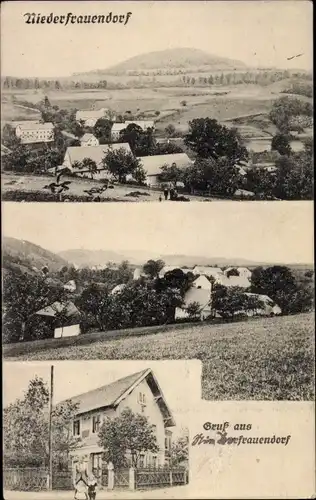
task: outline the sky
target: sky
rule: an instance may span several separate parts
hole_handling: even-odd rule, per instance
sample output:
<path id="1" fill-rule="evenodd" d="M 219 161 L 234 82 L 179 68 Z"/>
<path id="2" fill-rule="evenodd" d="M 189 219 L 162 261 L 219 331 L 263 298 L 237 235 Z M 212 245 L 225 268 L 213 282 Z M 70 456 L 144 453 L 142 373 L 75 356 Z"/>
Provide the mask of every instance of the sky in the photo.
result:
<path id="1" fill-rule="evenodd" d="M 304 0 L 242 1 L 198 1 L 181 1 L 96 2 L 88 1 L 76 2 L 35 2 L 19 1 L 3 3 L 1 15 L 2 47 L 1 53 L 2 75 L 19 76 L 59 77 L 95 69 L 103 69 L 141 53 L 171 48 L 186 47 L 201 49 L 215 55 L 240 60 L 251 66 L 312 69 L 312 19 L 312 2 Z M 116 24 L 26 24 L 25 13 L 65 15 L 70 12 L 77 15 L 125 14 L 132 11 L 131 17 L 126 25 Z M 288 61 L 287 58 L 299 54 L 303 56 Z"/>
<path id="2" fill-rule="evenodd" d="M 176 423 L 176 433 L 181 433 L 182 429 L 188 426 L 188 413 L 201 398 L 201 364 L 199 360 L 187 361 L 178 360 L 172 361 L 97 361 L 63 361 L 41 362 L 3 362 L 3 407 L 13 402 L 18 398 L 23 398 L 24 394 L 27 389 L 29 381 L 36 376 L 41 377 L 50 388 L 50 367 L 54 364 L 54 387 L 53 404 L 113 382 L 128 375 L 150 368 L 152 369 Z"/>
<path id="3" fill-rule="evenodd" d="M 177 204 L 173 203 L 118 203 L 88 204 L 24 203 L 22 211 L 20 203 L 6 202 L 2 208 L 4 215 L 2 219 L 3 235 L 29 241 L 54 252 L 73 249 L 124 251 L 139 251 L 164 255 L 178 255 L 214 257 L 238 259 L 243 258 L 258 262 L 285 263 L 312 263 L 314 254 L 313 239 L 313 203 L 308 201 L 290 202 L 283 201 L 271 202 L 223 202 Z"/>

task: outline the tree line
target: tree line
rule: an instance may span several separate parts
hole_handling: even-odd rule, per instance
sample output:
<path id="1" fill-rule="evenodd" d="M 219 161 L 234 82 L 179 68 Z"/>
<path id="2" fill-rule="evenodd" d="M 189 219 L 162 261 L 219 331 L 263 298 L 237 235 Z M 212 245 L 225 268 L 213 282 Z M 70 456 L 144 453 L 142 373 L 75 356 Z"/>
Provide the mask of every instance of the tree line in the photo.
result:
<path id="1" fill-rule="evenodd" d="M 81 314 L 81 324 L 82 332 L 149 326 L 171 323 L 175 322 L 175 308 L 183 306 L 185 295 L 196 277 L 191 272 L 185 273 L 180 269 L 167 272 L 162 279 L 159 275 L 164 263 L 160 261 L 148 261 L 143 268 L 145 276 L 133 281 L 131 268 L 128 262 L 123 262 L 118 269 L 106 269 L 100 270 L 65 268 L 57 273 L 44 272 L 35 274 L 26 273 L 16 269 L 16 265 L 5 260 L 6 272 L 4 276 L 3 301 L 4 306 L 3 329 L 3 341 L 9 343 L 24 340 L 32 340 L 51 336 L 51 328 L 35 314 L 40 309 L 57 301 L 65 303 L 70 300 L 76 305 Z M 254 312 L 262 307 L 260 300 L 246 296 L 245 292 L 266 295 L 280 307 L 283 314 L 293 314 L 310 310 L 313 303 L 312 281 L 313 273 L 308 271 L 299 278 L 287 266 L 273 266 L 266 268 L 257 267 L 252 274 L 250 288 L 245 290 L 237 287 L 223 287 L 214 283 L 210 302 L 214 315 L 217 310 L 223 318 L 233 320 L 239 311 Z M 70 293 L 62 287 L 68 278 L 76 280 L 77 292 Z M 60 326 L 69 320 L 62 312 L 56 315 L 54 327 Z M 189 308 L 190 318 L 195 319 L 200 311 L 195 304 Z M 113 287 L 118 284 L 125 284 L 120 291 L 112 293 Z"/>

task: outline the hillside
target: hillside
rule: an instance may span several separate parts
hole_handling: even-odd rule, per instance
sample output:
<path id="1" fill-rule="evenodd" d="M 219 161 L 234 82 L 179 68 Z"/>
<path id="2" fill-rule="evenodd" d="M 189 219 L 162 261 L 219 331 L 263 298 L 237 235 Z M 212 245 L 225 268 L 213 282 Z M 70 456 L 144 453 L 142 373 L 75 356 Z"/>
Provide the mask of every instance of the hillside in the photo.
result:
<path id="1" fill-rule="evenodd" d="M 210 257 L 206 256 L 186 255 L 166 255 L 152 252 L 142 251 L 128 251 L 130 250 L 116 252 L 108 250 L 69 249 L 61 252 L 58 255 L 70 262 L 80 267 L 105 266 L 108 262 L 112 262 L 118 264 L 127 259 L 132 264 L 138 266 L 143 265 L 148 259 L 162 259 L 166 265 L 184 267 L 194 267 L 195 265 L 226 266 L 236 265 L 253 267 L 261 265 L 265 266 L 270 264 L 266 262 L 255 262 L 248 259 L 236 258 Z"/>
<path id="2" fill-rule="evenodd" d="M 41 270 L 43 266 L 47 266 L 49 270 L 53 272 L 68 264 L 67 260 L 58 255 L 30 242 L 9 237 L 3 237 L 2 243 L 3 265 L 4 268 L 9 267 L 18 268 L 25 272 L 35 272 Z"/>
<path id="3" fill-rule="evenodd" d="M 213 71 L 224 70 L 244 69 L 247 67 L 243 62 L 213 55 L 199 49 L 191 48 L 177 48 L 159 51 L 149 52 L 135 56 L 106 69 L 99 69 L 88 73 L 117 74 L 124 74 L 133 71 L 179 69 L 190 70 L 206 68 Z"/>

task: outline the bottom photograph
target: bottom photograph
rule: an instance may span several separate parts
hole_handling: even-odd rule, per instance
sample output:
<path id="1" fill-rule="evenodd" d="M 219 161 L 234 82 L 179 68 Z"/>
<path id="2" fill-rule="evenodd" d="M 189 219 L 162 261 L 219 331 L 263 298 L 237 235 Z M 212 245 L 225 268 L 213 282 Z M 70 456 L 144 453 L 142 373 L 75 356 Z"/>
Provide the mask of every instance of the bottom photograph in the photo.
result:
<path id="1" fill-rule="evenodd" d="M 5 498 L 73 498 L 77 499 L 116 498 L 126 498 L 126 493 L 136 497 L 141 491 L 146 498 L 157 490 L 173 497 L 172 488 L 183 498 L 189 481 L 189 434 L 188 425 L 190 409 L 201 396 L 200 385 L 201 369 L 199 361 L 109 361 L 53 362 L 24 363 L 10 362 L 4 363 L 3 420 L 3 478 Z"/>

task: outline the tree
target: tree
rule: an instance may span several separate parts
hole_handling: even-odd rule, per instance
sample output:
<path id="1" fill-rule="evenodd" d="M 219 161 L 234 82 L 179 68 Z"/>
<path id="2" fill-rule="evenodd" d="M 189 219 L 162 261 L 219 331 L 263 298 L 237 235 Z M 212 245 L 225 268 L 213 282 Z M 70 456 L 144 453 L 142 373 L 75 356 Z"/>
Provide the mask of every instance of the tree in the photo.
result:
<path id="1" fill-rule="evenodd" d="M 46 413 L 46 419 L 44 412 L 47 407 L 49 399 L 49 392 L 47 386 L 42 379 L 36 376 L 30 382 L 23 398 L 17 400 L 6 407 L 3 414 L 3 428 L 4 432 L 3 437 L 4 461 L 11 461 L 11 466 L 21 464 L 25 465 L 25 461 L 31 461 L 43 466 L 48 464 L 47 458 L 48 452 L 48 419 Z"/>
<path id="2" fill-rule="evenodd" d="M 3 296 L 3 302 L 5 306 L 5 314 L 3 320 L 3 338 L 4 342 L 12 342 L 31 339 L 34 334 L 31 327 L 30 322 L 34 313 L 52 303 L 58 300 L 61 301 L 65 294 L 64 290 L 59 286 L 55 286 L 48 284 L 46 278 L 40 275 L 35 275 L 15 270 L 13 273 L 6 273 L 4 277 Z"/>
<path id="3" fill-rule="evenodd" d="M 178 167 L 177 166 L 175 162 L 170 165 L 165 164 L 160 167 L 161 173 L 158 174 L 158 175 L 160 182 L 167 183 L 172 183 L 175 187 L 177 183 L 177 182 L 181 181 L 183 174 L 183 170 Z"/>
<path id="4" fill-rule="evenodd" d="M 314 185 L 313 162 L 313 155 L 311 151 L 307 146 L 304 151 L 293 155 L 280 157 L 276 162 L 277 171 L 276 174 L 276 182 L 275 193 L 278 198 L 289 200 L 312 200 L 313 198 Z"/>
<path id="5" fill-rule="evenodd" d="M 198 157 L 192 165 L 183 171 L 183 179 L 185 184 L 191 192 L 197 189 L 227 195 L 233 195 L 237 188 L 241 185 L 242 181 L 238 168 L 228 162 L 226 158 L 219 158 L 217 161 L 212 158 L 207 159 Z"/>
<path id="6" fill-rule="evenodd" d="M 201 311 L 201 306 L 199 302 L 194 301 L 190 303 L 189 303 L 187 307 L 186 306 L 186 311 L 189 317 L 189 318 L 194 320 L 200 317 Z"/>
<path id="7" fill-rule="evenodd" d="M 121 148 L 117 150 L 109 150 L 106 154 L 102 161 L 104 168 L 117 180 L 121 183 L 125 183 L 128 176 L 132 176 L 135 180 L 141 184 L 145 181 L 146 175 L 144 170 L 139 160 L 130 153 L 123 148 Z"/>
<path id="8" fill-rule="evenodd" d="M 81 163 L 81 169 L 84 170 L 88 170 L 89 174 L 90 172 L 91 179 L 93 179 L 93 175 L 97 173 L 98 171 L 97 165 L 95 161 L 90 158 L 87 157 L 83 159 Z"/>
<path id="9" fill-rule="evenodd" d="M 125 143 L 127 142 L 129 145 L 134 155 L 136 150 L 139 147 L 143 133 L 143 131 L 141 127 L 136 124 L 132 123 L 132 124 L 127 125 L 127 127 L 120 132 L 120 142 Z"/>
<path id="10" fill-rule="evenodd" d="M 41 378 L 35 376 L 30 382 L 23 398 L 17 400 L 4 409 L 4 460 L 10 466 L 30 467 L 35 466 L 47 466 L 49 458 L 48 453 L 49 430 L 48 423 L 48 409 L 49 393 L 47 385 Z M 71 423 L 78 410 L 78 405 L 69 400 L 57 405 L 52 412 L 52 433 L 53 465 L 57 466 L 60 470 L 68 468 L 70 452 L 76 448 L 81 440 L 72 434 Z"/>
<path id="11" fill-rule="evenodd" d="M 99 118 L 96 123 L 94 127 L 94 134 L 99 140 L 101 139 L 107 141 L 108 143 L 111 137 L 111 131 L 113 123 L 113 122 L 105 118 Z"/>
<path id="12" fill-rule="evenodd" d="M 278 151 L 279 154 L 288 156 L 290 155 L 292 150 L 290 144 L 290 137 L 288 134 L 278 133 L 272 138 L 271 147 L 272 152 L 273 150 Z"/>
<path id="13" fill-rule="evenodd" d="M 184 140 L 185 144 L 202 158 L 210 158 L 217 159 L 221 157 L 226 157 L 229 164 L 233 165 L 243 160 L 247 160 L 248 156 L 247 150 L 243 145 L 239 134 L 236 129 L 230 129 L 213 119 L 207 118 L 200 118 L 189 121 L 189 131 Z"/>
<path id="14" fill-rule="evenodd" d="M 286 266 L 278 266 L 280 265 L 266 268 L 258 267 L 253 271 L 251 278 L 251 290 L 255 293 L 267 294 L 281 309 L 283 314 L 297 313 L 309 310 L 312 304 L 313 298 L 313 294 L 308 284 L 298 282 L 295 278 L 291 270 Z"/>
<path id="15" fill-rule="evenodd" d="M 220 314 L 223 318 L 230 319 L 234 319 L 238 313 L 244 313 L 247 311 L 248 299 L 243 288 L 237 287 L 226 287 L 221 285 L 217 285 L 213 287 L 211 301 L 212 309 Z"/>
<path id="16" fill-rule="evenodd" d="M 159 273 L 163 268 L 165 264 L 163 260 L 154 260 L 150 259 L 144 264 L 143 269 L 144 273 L 150 277 L 152 279 L 159 277 Z"/>
<path id="17" fill-rule="evenodd" d="M 101 426 L 98 436 L 99 438 L 99 446 L 103 448 L 106 461 L 111 461 L 115 468 L 123 467 L 127 465 L 127 456 L 130 456 L 132 465 L 136 469 L 140 464 L 140 457 L 142 453 L 148 452 L 157 453 L 159 450 L 157 443 L 157 439 L 154 433 L 154 426 L 150 425 L 146 416 L 134 413 L 131 409 L 127 408 L 121 412 L 120 416 L 105 419 Z"/>
<path id="18" fill-rule="evenodd" d="M 172 443 L 171 449 L 170 464 L 172 467 L 176 467 L 183 464 L 183 463 L 187 463 L 189 458 L 189 437 L 186 432 L 185 435 L 181 436 L 176 440 Z"/>
<path id="19" fill-rule="evenodd" d="M 101 331 L 105 329 L 106 325 L 105 318 L 106 318 L 111 306 L 111 297 L 108 292 L 107 287 L 92 283 L 88 287 L 84 289 L 79 298 L 77 304 L 81 311 L 85 314 L 87 318 L 91 317 L 94 323 L 98 326 Z"/>
<path id="20" fill-rule="evenodd" d="M 14 148 L 18 147 L 21 143 L 20 139 L 16 136 L 15 130 L 9 123 L 5 124 L 2 130 L 2 141 L 4 145 L 10 149 L 10 148 Z"/>
<path id="21" fill-rule="evenodd" d="M 292 118 L 302 115 L 309 116 L 311 117 L 313 114 L 313 108 L 311 104 L 302 102 L 300 99 L 287 96 L 276 100 L 273 104 L 272 108 L 269 115 L 270 119 L 276 126 L 281 133 L 287 134 L 291 130 L 290 123 Z"/>

